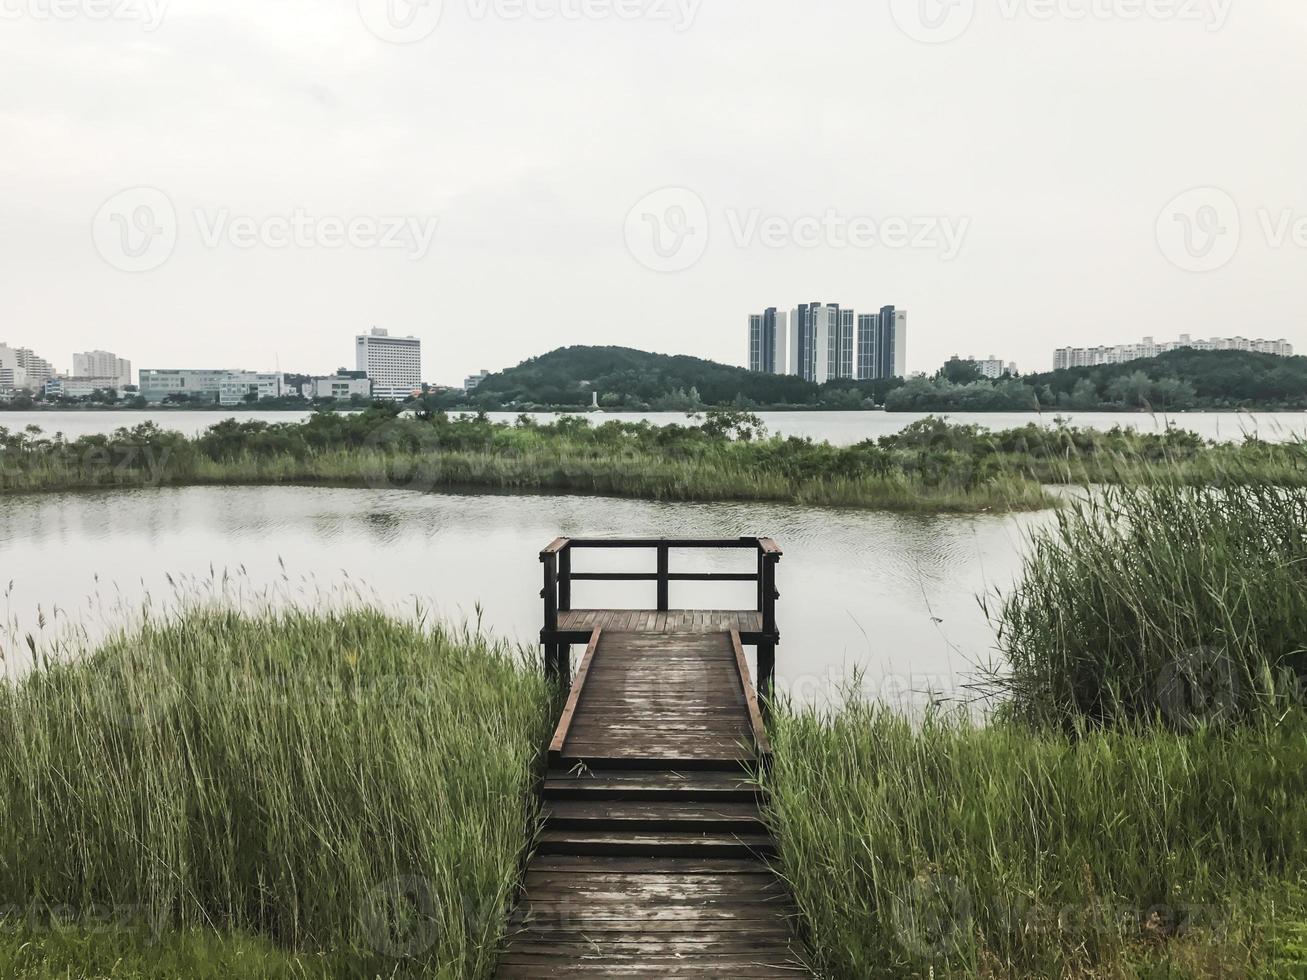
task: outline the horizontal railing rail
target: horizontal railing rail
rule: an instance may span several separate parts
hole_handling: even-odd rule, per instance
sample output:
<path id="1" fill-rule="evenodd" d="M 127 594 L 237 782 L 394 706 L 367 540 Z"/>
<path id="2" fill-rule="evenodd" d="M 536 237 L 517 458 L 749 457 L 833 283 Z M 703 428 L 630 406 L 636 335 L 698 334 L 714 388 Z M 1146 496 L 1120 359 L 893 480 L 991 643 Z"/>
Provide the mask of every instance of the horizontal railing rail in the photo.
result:
<path id="1" fill-rule="evenodd" d="M 762 621 L 759 632 L 746 634 L 747 640 L 758 648 L 759 693 L 769 698 L 774 671 L 775 647 L 779 641 L 774 605 L 781 595 L 776 589 L 776 564 L 784 554 L 772 538 L 756 537 L 722 538 L 558 538 L 540 552 L 543 574 L 544 626 L 541 633 L 547 671 L 565 683 L 569 680 L 571 631 L 559 630 L 559 614 L 572 611 L 572 586 L 575 581 L 656 582 L 656 610 L 669 612 L 669 587 L 672 582 L 739 582 L 756 584 L 755 609 Z M 752 572 L 673 572 L 669 569 L 671 550 L 752 550 L 756 556 L 756 569 Z M 572 569 L 572 553 L 577 550 L 613 550 L 653 550 L 656 555 L 656 570 L 635 572 L 577 572 Z"/>

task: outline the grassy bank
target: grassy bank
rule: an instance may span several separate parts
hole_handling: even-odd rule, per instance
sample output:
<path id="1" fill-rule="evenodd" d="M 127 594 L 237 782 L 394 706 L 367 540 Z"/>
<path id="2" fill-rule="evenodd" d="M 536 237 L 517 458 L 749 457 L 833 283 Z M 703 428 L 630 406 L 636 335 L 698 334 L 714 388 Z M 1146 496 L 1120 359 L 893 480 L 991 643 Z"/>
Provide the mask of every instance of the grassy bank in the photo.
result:
<path id="1" fill-rule="evenodd" d="M 918 728 L 896 715 L 856 704 L 831 720 L 807 713 L 782 715 L 774 727 L 773 820 L 781 836 L 783 867 L 794 889 L 815 955 L 831 977 L 851 979 L 916 976 L 1084 977 L 1187 977 L 1303 976 L 1307 971 L 1307 949 L 1293 945 L 1307 935 L 1307 718 L 1299 711 L 1274 726 L 1195 734 L 1103 731 L 1082 738 L 1003 725 L 977 727 L 967 720 L 936 717 Z"/>
<path id="2" fill-rule="evenodd" d="M 534 818 L 533 777 L 547 732 L 550 700 L 543 680 L 508 651 L 472 635 L 425 631 L 370 610 L 334 614 L 197 612 L 145 625 L 139 632 L 113 640 L 75 666 L 39 665 L 18 687 L 0 690 L 0 943 L 0 957 L 56 976 L 70 945 L 95 961 L 118 953 L 143 962 L 231 961 L 235 976 L 417 976 L 472 978 L 489 975 Z"/>
<path id="3" fill-rule="evenodd" d="M 1185 730 L 1206 722 L 1229 723 L 1258 715 L 1276 716 L 1300 700 L 1307 671 L 1307 489 L 1286 486 L 1200 487 L 1157 485 L 1109 489 L 1064 509 L 1051 529 L 1035 536 L 1021 581 L 993 609 L 1008 667 L 996 681 L 1010 714 L 1035 724 L 1071 726 L 1082 724 L 1157 723 Z"/>
<path id="4" fill-rule="evenodd" d="M 146 425 L 70 441 L 36 432 L 11 433 L 0 428 L 0 492 L 198 484 L 321 484 L 426 490 L 447 488 L 515 492 L 563 492 L 680 501 L 758 501 L 925 512 L 1028 510 L 1056 505 L 1040 484 L 1083 484 L 1307 485 L 1307 447 L 1301 444 L 1213 444 L 1176 429 L 1153 435 L 1118 429 L 1107 432 L 1031 425 L 995 433 L 934 418 L 914 422 L 899 433 L 845 447 L 766 435 L 756 417 L 740 413 L 710 413 L 697 425 L 657 425 L 609 421 L 595 426 L 575 415 L 544 426 L 524 417 L 512 426 L 477 417 L 396 418 L 392 410 L 377 408 L 356 415 L 317 414 L 301 424 L 226 420 L 194 439 Z"/>
<path id="5" fill-rule="evenodd" d="M 857 701 L 830 718 L 804 711 L 779 713 L 774 727 L 773 820 L 781 837 L 784 860 L 817 955 L 832 976 L 1172 977 L 1299 977 L 1307 975 L 1307 714 L 1300 695 L 1307 670 L 1306 489 L 1256 487 L 1199 488 L 1155 485 L 1116 489 L 1063 510 L 1055 527 L 1037 534 L 1022 580 L 993 608 L 1007 665 L 992 681 L 1003 703 L 991 724 L 936 713 L 920 725 Z"/>
<path id="6" fill-rule="evenodd" d="M 748 500 L 916 511 L 1023 510 L 1051 506 L 1053 501 L 1034 479 L 963 453 L 926 448 L 883 449 L 873 444 L 839 448 L 800 439 L 764 438 L 755 419 L 744 415 L 711 415 L 702 426 L 664 426 L 610 422 L 595 427 L 577 416 L 542 426 L 525 419 L 515 425 L 495 424 L 483 418 L 400 418 L 380 409 L 352 416 L 319 413 L 304 423 L 224 422 L 193 439 L 149 425 L 68 441 L 36 432 L 0 433 L 0 492 L 197 484 L 321 484 L 426 490 L 445 488 L 519 492 L 565 492 L 680 501 Z"/>

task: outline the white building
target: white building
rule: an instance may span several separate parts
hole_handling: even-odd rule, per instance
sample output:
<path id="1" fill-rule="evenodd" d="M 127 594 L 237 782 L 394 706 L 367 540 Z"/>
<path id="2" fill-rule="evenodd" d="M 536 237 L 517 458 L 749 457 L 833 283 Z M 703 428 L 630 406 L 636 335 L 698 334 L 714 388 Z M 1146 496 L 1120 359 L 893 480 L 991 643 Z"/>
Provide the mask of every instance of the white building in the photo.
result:
<path id="1" fill-rule="evenodd" d="M 775 308 L 769 308 L 762 313 L 749 315 L 749 369 L 756 372 L 776 374 L 787 374 L 790 349 L 789 329 L 790 315 Z"/>
<path id="2" fill-rule="evenodd" d="M 391 337 L 385 329 L 372 328 L 370 334 L 356 336 L 356 367 L 371 380 L 373 397 L 386 400 L 405 401 L 421 388 L 421 341 L 414 337 Z"/>
<path id="3" fill-rule="evenodd" d="M 73 355 L 73 378 L 111 378 L 116 380 L 110 387 L 118 389 L 124 388 L 132 384 L 132 366 L 130 361 L 119 357 L 111 352 L 96 350 Z"/>
<path id="4" fill-rule="evenodd" d="M 1177 341 L 1158 343 L 1151 337 L 1144 337 L 1140 343 L 1088 348 L 1063 348 L 1055 351 L 1054 369 L 1059 370 L 1077 367 L 1118 364 L 1138 359 L 1155 357 L 1169 351 L 1185 348 L 1200 350 L 1234 350 L 1258 352 L 1287 357 L 1294 354 L 1292 345 L 1286 340 L 1251 340 L 1241 337 L 1195 340 L 1188 334 L 1181 334 Z"/>
<path id="5" fill-rule="evenodd" d="M 161 402 L 171 395 L 185 395 L 191 398 L 216 403 L 219 399 L 221 380 L 237 372 L 227 369 L 140 369 L 139 374 L 139 393 L 150 402 Z"/>
<path id="6" fill-rule="evenodd" d="M 264 373 L 240 371 L 230 373 L 219 381 L 219 404 L 223 406 L 234 406 L 264 399 L 281 397 L 282 391 L 282 375 L 278 373 Z"/>
<path id="7" fill-rule="evenodd" d="M 970 361 L 981 375 L 988 379 L 999 379 L 1006 373 L 1015 376 L 1017 372 L 1017 368 L 1015 362 L 1006 362 L 991 355 L 987 358 L 983 359 L 969 357 L 965 360 Z"/>
<path id="8" fill-rule="evenodd" d="M 486 370 L 482 370 L 475 374 L 466 377 L 463 385 L 464 392 L 470 392 L 477 388 L 483 380 L 489 376 L 490 372 Z"/>
<path id="9" fill-rule="evenodd" d="M 172 395 L 186 395 L 192 399 L 231 406 L 245 403 L 249 394 L 254 393 L 259 399 L 279 397 L 282 393 L 282 374 L 218 369 L 141 369 L 139 389 L 141 395 L 151 402 L 162 402 Z"/>
<path id="10" fill-rule="evenodd" d="M 121 398 L 123 394 L 120 377 L 56 377 L 46 383 L 45 388 L 47 396 L 61 396 L 69 398 L 88 398 L 97 391 L 107 392 L 112 390 Z"/>
<path id="11" fill-rule="evenodd" d="M 359 377 L 357 372 L 349 372 L 329 377 L 316 378 L 308 385 L 304 386 L 306 397 L 322 399 L 327 398 L 346 401 L 357 395 L 367 399 L 372 395 L 372 382 L 366 377 Z"/>
<path id="12" fill-rule="evenodd" d="M 26 390 L 37 391 L 56 375 L 51 364 L 27 348 L 16 348 L 0 343 L 0 371 L 5 371 L 4 380 L 0 380 L 0 385 L 6 386 L 6 390 Z"/>

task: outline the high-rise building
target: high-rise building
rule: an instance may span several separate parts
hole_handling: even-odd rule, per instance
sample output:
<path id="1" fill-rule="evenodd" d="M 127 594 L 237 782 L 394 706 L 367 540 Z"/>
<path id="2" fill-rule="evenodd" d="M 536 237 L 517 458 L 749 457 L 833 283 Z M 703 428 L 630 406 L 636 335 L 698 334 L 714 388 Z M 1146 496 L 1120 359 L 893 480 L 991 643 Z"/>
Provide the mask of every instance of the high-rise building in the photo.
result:
<path id="1" fill-rule="evenodd" d="M 856 318 L 854 309 L 838 309 L 839 325 L 834 344 L 835 352 L 833 378 L 850 379 L 855 378 Z"/>
<path id="2" fill-rule="evenodd" d="M 788 367 L 788 373 L 810 381 L 815 380 L 817 371 L 816 344 L 816 326 L 817 312 L 822 306 L 818 304 L 801 304 L 794 308 L 790 315 L 790 329 Z"/>
<path id="3" fill-rule="evenodd" d="M 1287 357 L 1293 356 L 1294 350 L 1288 340 L 1251 340 L 1241 337 L 1195 340 L 1188 334 L 1181 334 L 1177 341 L 1158 343 L 1151 337 L 1144 337 L 1140 343 L 1088 348 L 1062 348 L 1054 352 L 1054 370 L 1078 367 L 1118 364 L 1137 359 L 1154 357 L 1169 351 L 1185 348 L 1200 350 L 1234 350 L 1258 352 Z"/>
<path id="4" fill-rule="evenodd" d="M 879 327 L 879 314 L 857 314 L 857 339 L 855 377 L 860 380 L 871 380 L 877 378 Z"/>
<path id="5" fill-rule="evenodd" d="M 761 314 L 749 315 L 749 370 L 775 374 L 786 374 L 789 351 L 789 340 L 788 335 L 789 315 L 774 308 L 769 308 Z"/>
<path id="6" fill-rule="evenodd" d="M 115 379 L 115 388 L 123 388 L 132 384 L 132 369 L 131 362 L 107 351 L 96 350 L 73 355 L 73 378 L 102 378 Z"/>
<path id="7" fill-rule="evenodd" d="M 373 397 L 382 400 L 405 401 L 421 388 L 421 341 L 414 337 L 390 337 L 387 330 L 372 327 L 371 333 L 356 336 L 356 367 L 371 380 Z"/>
<path id="8" fill-rule="evenodd" d="M 56 375 L 51 364 L 27 348 L 16 348 L 0 343 L 0 370 L 5 371 L 5 375 L 7 390 L 24 390 L 38 391 Z"/>
<path id="9" fill-rule="evenodd" d="M 906 376 L 907 324 L 907 311 L 897 309 L 893 306 L 884 306 L 879 314 L 865 315 L 859 318 L 859 348 L 858 377 L 861 381 Z"/>

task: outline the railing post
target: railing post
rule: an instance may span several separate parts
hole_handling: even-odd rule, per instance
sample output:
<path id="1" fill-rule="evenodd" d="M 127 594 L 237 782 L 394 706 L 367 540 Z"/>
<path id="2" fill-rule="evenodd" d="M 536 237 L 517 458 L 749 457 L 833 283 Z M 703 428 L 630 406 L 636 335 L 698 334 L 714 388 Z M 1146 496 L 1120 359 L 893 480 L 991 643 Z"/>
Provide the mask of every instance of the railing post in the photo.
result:
<path id="1" fill-rule="evenodd" d="M 540 557 L 543 567 L 543 587 L 541 593 L 544 606 L 544 627 L 543 631 L 544 665 L 546 675 L 552 678 L 560 678 L 560 647 L 551 634 L 556 634 L 558 627 L 558 556 L 553 551 L 542 553 Z"/>
<path id="2" fill-rule="evenodd" d="M 571 594 L 572 581 L 571 576 L 571 549 L 565 547 L 559 554 L 558 607 L 559 611 L 570 611 L 572 607 Z"/>
<path id="3" fill-rule="evenodd" d="M 657 611 L 669 611 L 669 549 L 667 545 L 663 544 L 657 547 L 658 578 L 657 585 Z"/>
<path id="4" fill-rule="evenodd" d="M 761 604 L 763 641 L 757 645 L 758 684 L 760 697 L 769 705 L 773 692 L 775 667 L 775 650 L 778 633 L 776 622 L 776 600 L 780 597 L 775 587 L 775 572 L 778 555 L 767 553 L 762 556 Z"/>

